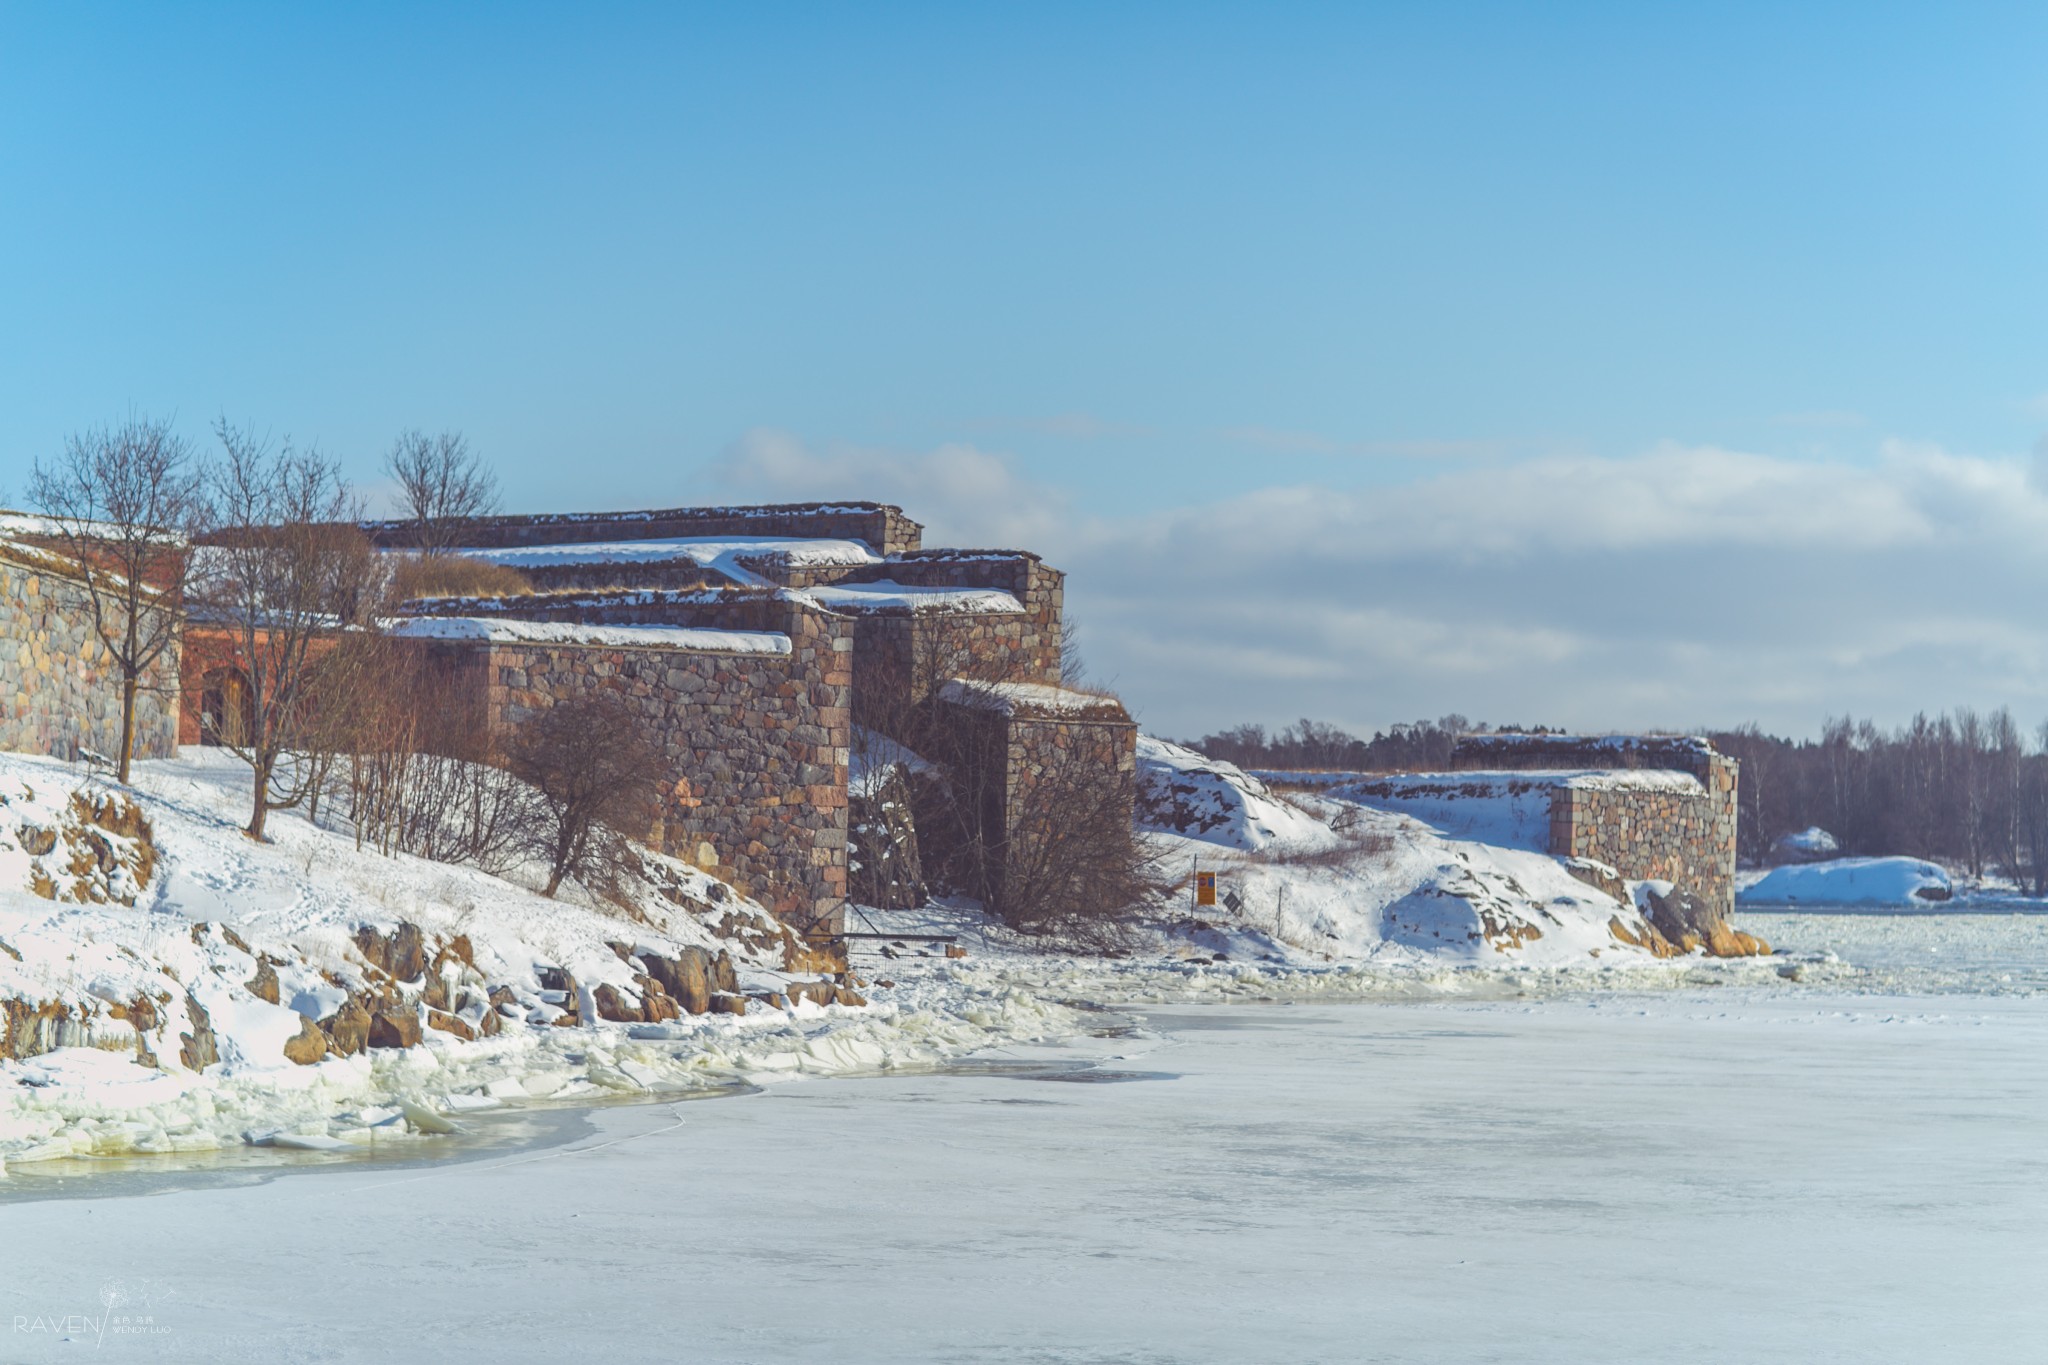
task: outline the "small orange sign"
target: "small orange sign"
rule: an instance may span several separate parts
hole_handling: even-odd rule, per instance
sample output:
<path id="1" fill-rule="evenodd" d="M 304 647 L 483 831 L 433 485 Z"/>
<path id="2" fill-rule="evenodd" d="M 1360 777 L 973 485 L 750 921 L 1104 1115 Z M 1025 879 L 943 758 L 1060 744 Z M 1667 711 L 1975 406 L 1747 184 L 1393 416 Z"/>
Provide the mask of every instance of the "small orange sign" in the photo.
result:
<path id="1" fill-rule="evenodd" d="M 1213 906 L 1217 903 L 1216 872 L 1196 872 L 1196 902 L 1198 906 Z"/>

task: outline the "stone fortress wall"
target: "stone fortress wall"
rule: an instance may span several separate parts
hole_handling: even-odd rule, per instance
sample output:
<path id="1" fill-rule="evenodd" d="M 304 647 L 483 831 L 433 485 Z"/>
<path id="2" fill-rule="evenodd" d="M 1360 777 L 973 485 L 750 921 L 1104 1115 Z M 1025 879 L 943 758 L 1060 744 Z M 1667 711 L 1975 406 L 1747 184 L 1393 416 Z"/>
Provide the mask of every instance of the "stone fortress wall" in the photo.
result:
<path id="1" fill-rule="evenodd" d="M 509 726 L 533 711 L 602 688 L 626 694 L 667 754 L 671 797 L 652 836 L 655 847 L 733 879 L 802 928 L 839 933 L 848 880 L 849 767 L 855 719 L 897 739 L 920 720 L 946 681 L 1059 683 L 1065 576 L 1026 551 L 922 550 L 922 528 L 891 506 L 837 503 L 481 519 L 459 523 L 454 539 L 463 551 L 545 550 L 545 555 L 502 555 L 529 578 L 533 594 L 487 598 L 438 598 L 407 604 L 420 623 L 459 617 L 481 624 L 475 638 L 433 641 L 458 686 L 482 696 L 494 724 Z M 966 775 L 976 789 L 997 793 L 994 827 L 1008 832 L 1035 753 L 1083 748 L 1127 807 L 1134 782 L 1135 726 L 1114 699 L 1100 701 L 1083 745 L 1073 717 L 1002 716 L 990 772 Z M 787 655 L 725 657 L 703 638 L 686 649 L 493 639 L 489 625 L 524 622 L 774 633 L 790 640 Z M 379 545 L 403 549 L 411 531 L 402 523 L 372 523 L 367 529 Z M 814 555 L 792 541 L 857 541 L 854 553 Z M 723 538 L 738 547 L 697 544 Z"/>
<path id="2" fill-rule="evenodd" d="M 1608 865 L 1629 880 L 1663 880 L 1690 891 L 1724 916 L 1733 913 L 1739 764 L 1699 737 L 1508 735 L 1467 736 L 1454 751 L 1453 766 L 1462 769 L 1539 770 L 1560 773 L 1613 773 L 1609 781 L 1582 777 L 1549 785 L 1549 851 L 1555 856 L 1590 859 Z M 1688 774 L 1691 783 L 1629 781 L 1631 772 Z"/>
<path id="3" fill-rule="evenodd" d="M 118 751 L 121 713 L 121 673 L 95 631 L 87 590 L 33 549 L 0 551 L 0 749 L 45 754 L 75 762 L 85 749 L 112 758 Z M 171 757 L 178 741 L 179 685 L 178 651 L 175 642 L 143 679 L 137 702 L 134 756 L 138 758 Z"/>
<path id="4" fill-rule="evenodd" d="M 427 642 L 452 686 L 481 700 L 486 725 L 502 733 L 544 708 L 605 691 L 622 697 L 654 738 L 664 762 L 653 826 L 644 835 L 650 847 L 713 872 L 771 909 L 800 932 L 840 933 L 847 886 L 847 825 L 851 660 L 844 624 L 809 613 L 794 624 L 787 654 L 719 650 L 705 632 L 688 648 L 491 640 Z"/>

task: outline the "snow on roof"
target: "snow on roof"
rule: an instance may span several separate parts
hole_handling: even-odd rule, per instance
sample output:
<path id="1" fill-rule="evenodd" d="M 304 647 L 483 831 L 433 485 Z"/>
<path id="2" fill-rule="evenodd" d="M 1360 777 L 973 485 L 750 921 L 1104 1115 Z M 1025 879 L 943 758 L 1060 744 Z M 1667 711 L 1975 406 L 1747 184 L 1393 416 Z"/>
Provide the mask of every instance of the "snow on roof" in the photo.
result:
<path id="1" fill-rule="evenodd" d="M 741 566 L 743 561 L 775 555 L 801 567 L 862 566 L 883 562 L 868 545 L 858 540 L 775 536 L 709 536 L 487 548 L 462 549 L 455 552 L 466 557 L 522 569 L 599 564 L 650 564 L 686 561 L 720 570 L 749 581 L 754 577 Z"/>
<path id="2" fill-rule="evenodd" d="M 855 614 L 903 611 L 912 614 L 1021 614 L 1026 609 L 1014 595 L 998 589 L 906 585 L 887 579 L 864 583 L 848 583 L 802 590 L 807 596 L 828 609 Z"/>
<path id="3" fill-rule="evenodd" d="M 1128 718 L 1122 704 L 1112 696 L 1050 685 L 1012 682 L 984 682 L 956 679 L 943 684 L 938 693 L 941 699 L 961 706 L 1013 715 L 1018 714 L 1093 716 L 1100 719 L 1112 713 L 1116 719 Z"/>
<path id="4" fill-rule="evenodd" d="M 591 625 L 567 622 L 471 617 L 422 617 L 403 620 L 392 627 L 391 634 L 408 638 L 477 641 L 512 644 L 556 644 L 614 648 L 669 649 L 706 653 L 789 655 L 793 647 L 787 634 L 669 626 Z"/>

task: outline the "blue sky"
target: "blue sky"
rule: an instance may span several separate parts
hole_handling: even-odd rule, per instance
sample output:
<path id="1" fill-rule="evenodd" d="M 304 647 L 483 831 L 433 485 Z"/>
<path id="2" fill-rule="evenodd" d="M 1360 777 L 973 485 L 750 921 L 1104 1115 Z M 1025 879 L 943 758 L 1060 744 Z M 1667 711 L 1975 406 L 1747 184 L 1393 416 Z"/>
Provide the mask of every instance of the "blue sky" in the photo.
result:
<path id="1" fill-rule="evenodd" d="M 1311 714 L 1362 727 L 1443 711 L 1595 727 L 1758 720 L 1803 733 L 1848 707 L 1888 718 L 1962 702 L 2048 716 L 2048 639 L 2032 621 L 2048 517 L 2033 454 L 2048 424 L 2047 10 L 2037 5 L 202 6 L 0 4 L 0 489 L 75 428 L 133 409 L 172 414 L 197 438 L 215 412 L 322 442 L 367 483 L 400 427 L 461 427 L 496 463 L 516 511 L 874 491 L 958 538 L 1025 538 L 1066 566 L 1091 658 L 1161 730 Z"/>

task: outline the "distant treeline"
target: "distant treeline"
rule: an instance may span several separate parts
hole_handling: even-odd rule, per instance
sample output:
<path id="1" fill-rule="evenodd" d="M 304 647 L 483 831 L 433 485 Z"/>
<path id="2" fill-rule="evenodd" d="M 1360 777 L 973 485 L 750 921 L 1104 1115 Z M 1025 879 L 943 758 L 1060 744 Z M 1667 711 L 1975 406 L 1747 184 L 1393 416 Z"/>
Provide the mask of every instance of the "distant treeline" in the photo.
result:
<path id="1" fill-rule="evenodd" d="M 1717 748 L 1741 761 L 1739 853 L 1746 862 L 1766 862 L 1776 840 L 1815 825 L 1834 835 L 1844 856 L 1902 854 L 1942 861 L 1977 875 L 2001 872 L 2048 895 L 2048 723 L 2029 735 L 2005 709 L 1984 714 L 1965 708 L 1888 730 L 1866 720 L 1830 719 L 1818 739 L 1796 741 L 1766 734 L 1753 725 L 1709 733 Z M 1237 726 L 1191 743 L 1210 756 L 1251 768 L 1428 771 L 1449 768 L 1453 746 L 1461 735 L 1494 732 L 1556 733 L 1540 727 L 1490 726 L 1455 715 L 1394 726 L 1364 740 L 1334 725 L 1305 719 L 1271 734 L 1258 725 Z"/>
<path id="2" fill-rule="evenodd" d="M 2034 894 L 2048 894 L 2048 724 L 2028 735 L 2005 708 L 1985 714 L 1965 708 L 1932 718 L 1923 714 L 1895 731 L 1847 718 L 1829 720 L 1818 740 L 1793 741 L 1766 735 L 1753 725 L 1711 735 L 1717 748 L 1741 760 L 1739 847 L 1744 859 L 1762 860 L 1777 837 L 1815 825 L 1835 836 L 1844 855 L 1906 854 L 1942 861 L 1979 875 L 1996 870 L 2032 885 Z"/>

